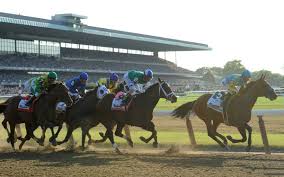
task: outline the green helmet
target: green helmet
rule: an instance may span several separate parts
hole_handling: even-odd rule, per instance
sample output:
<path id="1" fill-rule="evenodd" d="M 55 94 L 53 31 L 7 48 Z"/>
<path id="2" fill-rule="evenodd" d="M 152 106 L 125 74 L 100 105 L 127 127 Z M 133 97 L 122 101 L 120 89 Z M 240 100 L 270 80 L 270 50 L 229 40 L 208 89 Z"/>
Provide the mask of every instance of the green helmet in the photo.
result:
<path id="1" fill-rule="evenodd" d="M 55 72 L 49 72 L 48 74 L 48 78 L 54 79 L 57 80 L 57 73 Z"/>

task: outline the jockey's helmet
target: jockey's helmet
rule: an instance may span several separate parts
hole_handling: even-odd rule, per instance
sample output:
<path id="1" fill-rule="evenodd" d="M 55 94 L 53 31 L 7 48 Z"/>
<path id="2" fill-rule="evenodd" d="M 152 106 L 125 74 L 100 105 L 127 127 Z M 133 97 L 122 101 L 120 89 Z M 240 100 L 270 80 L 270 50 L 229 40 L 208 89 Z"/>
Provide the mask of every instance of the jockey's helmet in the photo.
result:
<path id="1" fill-rule="evenodd" d="M 149 78 L 152 79 L 153 77 L 153 71 L 151 69 L 147 69 L 144 71 L 144 75 Z"/>
<path id="2" fill-rule="evenodd" d="M 49 72 L 48 75 L 49 80 L 50 79 L 57 80 L 57 73 L 55 72 Z"/>
<path id="3" fill-rule="evenodd" d="M 251 72 L 248 70 L 244 70 L 241 75 L 242 78 L 251 78 Z"/>
<path id="4" fill-rule="evenodd" d="M 119 76 L 115 73 L 111 73 L 110 77 L 110 81 L 112 81 L 117 82 L 119 78 Z"/>
<path id="5" fill-rule="evenodd" d="M 88 79 L 88 74 L 86 72 L 82 72 L 79 77 L 80 77 L 80 79 L 87 81 Z"/>

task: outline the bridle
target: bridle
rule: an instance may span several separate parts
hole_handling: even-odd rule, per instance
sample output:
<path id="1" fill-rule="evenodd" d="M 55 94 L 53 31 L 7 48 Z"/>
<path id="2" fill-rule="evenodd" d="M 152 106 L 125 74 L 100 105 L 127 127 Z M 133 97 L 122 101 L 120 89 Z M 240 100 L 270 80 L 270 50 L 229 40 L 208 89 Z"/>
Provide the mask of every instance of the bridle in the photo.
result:
<path id="1" fill-rule="evenodd" d="M 170 100 L 174 94 L 172 90 L 170 93 L 166 93 L 166 92 L 162 86 L 162 85 L 166 83 L 163 81 L 161 82 L 159 82 L 159 98 L 161 95 L 161 90 L 165 96 L 167 100 Z"/>

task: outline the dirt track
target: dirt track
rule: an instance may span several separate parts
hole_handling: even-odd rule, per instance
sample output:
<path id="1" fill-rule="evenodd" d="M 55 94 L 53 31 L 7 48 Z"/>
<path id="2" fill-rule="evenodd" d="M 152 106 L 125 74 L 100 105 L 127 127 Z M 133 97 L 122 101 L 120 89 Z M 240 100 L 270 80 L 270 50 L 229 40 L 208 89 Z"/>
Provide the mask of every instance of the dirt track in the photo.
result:
<path id="1" fill-rule="evenodd" d="M 249 176 L 284 176 L 284 155 L 268 155 L 241 153 L 200 153 L 196 152 L 184 154 L 182 153 L 169 155 L 162 151 L 153 151 L 145 153 L 138 152 L 132 152 L 122 155 L 118 155 L 110 151 L 106 152 L 95 151 L 83 152 L 72 152 L 58 151 L 60 152 L 44 151 L 28 150 L 16 153 L 7 151 L 2 149 L 0 153 L 0 176 L 50 176 L 95 176 L 118 177 L 131 176 L 142 177 L 153 176 L 162 177 L 183 176 L 187 177 L 192 176 L 229 176 L 233 177 L 238 176 L 244 177 Z"/>

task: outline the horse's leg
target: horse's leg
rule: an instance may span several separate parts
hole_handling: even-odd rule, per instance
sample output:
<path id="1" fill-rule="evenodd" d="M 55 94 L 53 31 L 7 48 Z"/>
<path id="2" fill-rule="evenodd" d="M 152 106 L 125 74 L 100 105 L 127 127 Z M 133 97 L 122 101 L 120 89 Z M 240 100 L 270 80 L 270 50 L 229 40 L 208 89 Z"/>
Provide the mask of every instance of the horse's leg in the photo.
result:
<path id="1" fill-rule="evenodd" d="M 42 134 L 40 138 L 40 139 L 37 140 L 37 137 L 36 139 L 37 143 L 41 145 L 42 147 L 44 144 L 46 131 L 47 129 L 47 127 L 45 126 L 40 127 L 42 128 Z"/>
<path id="2" fill-rule="evenodd" d="M 107 136 L 112 145 L 112 146 L 117 153 L 121 154 L 121 153 L 119 149 L 117 144 L 115 143 L 113 135 L 112 126 L 111 122 L 105 121 L 107 122 L 103 121 L 105 122 L 101 122 L 105 127 L 107 129 L 105 135 L 106 136 Z M 123 127 L 122 125 L 121 132 Z"/>
<path id="3" fill-rule="evenodd" d="M 87 135 L 88 139 L 88 145 L 91 145 L 93 141 L 89 131 L 88 131 L 86 135 Z"/>
<path id="4" fill-rule="evenodd" d="M 240 134 L 241 134 L 242 138 L 243 139 L 234 139 L 230 136 L 227 136 L 227 139 L 233 143 L 235 143 L 246 142 L 247 140 L 246 131 L 244 130 L 246 130 L 244 126 L 240 127 L 237 127 Z"/>
<path id="5" fill-rule="evenodd" d="M 20 124 L 18 124 L 14 127 L 16 128 L 17 139 L 21 139 L 22 136 Z"/>
<path id="6" fill-rule="evenodd" d="M 38 126 L 32 125 L 30 125 L 31 129 L 30 134 L 31 138 L 35 141 L 41 146 L 44 146 L 44 137 L 43 139 L 39 138 L 38 138 L 34 135 L 34 131 L 36 130 Z M 42 136 L 44 135 L 45 137 L 45 131 Z"/>
<path id="7" fill-rule="evenodd" d="M 71 134 L 68 140 L 69 141 L 68 144 L 73 147 L 74 147 L 76 143 L 74 139 L 73 135 L 71 132 Z M 80 125 L 75 125 L 75 126 L 71 128 L 73 129 L 72 132 Z M 66 125 L 67 131 L 69 129 L 69 125 L 67 123 Z"/>
<path id="8" fill-rule="evenodd" d="M 224 144 L 227 146 L 228 143 L 226 137 L 221 134 L 217 132 L 217 129 L 221 122 L 216 120 L 213 120 L 213 129 L 215 132 L 216 136 L 217 136 L 222 139 Z"/>
<path id="9" fill-rule="evenodd" d="M 14 145 L 15 141 L 14 137 L 15 133 L 15 123 L 13 122 L 9 122 L 10 128 L 10 142 L 13 149 L 15 152 L 15 146 Z"/>
<path id="10" fill-rule="evenodd" d="M 82 147 L 81 147 L 84 152 L 85 149 L 85 143 L 86 135 L 87 135 L 90 128 L 86 126 L 82 127 L 81 126 L 82 134 Z"/>
<path id="11" fill-rule="evenodd" d="M 153 147 L 157 148 L 158 144 L 157 139 L 157 132 L 155 128 L 155 126 L 153 122 L 150 122 L 146 127 L 142 127 L 143 129 L 148 131 L 152 132 L 151 136 L 148 138 L 147 139 L 142 136 L 141 135 L 140 140 L 146 143 L 147 143 L 154 138 Z"/>
<path id="12" fill-rule="evenodd" d="M 60 141 L 55 144 L 60 145 L 68 141 L 69 139 L 72 135 L 73 130 L 74 130 L 72 126 L 67 126 L 68 128 L 66 136 L 63 141 Z"/>
<path id="13" fill-rule="evenodd" d="M 55 136 L 54 138 L 55 140 L 58 136 L 63 126 L 62 125 L 61 123 L 58 127 L 58 129 L 56 133 L 55 132 Z"/>
<path id="14" fill-rule="evenodd" d="M 103 138 L 99 140 L 95 140 L 95 143 L 102 143 L 106 141 L 107 140 L 107 136 L 102 132 L 99 132 L 99 135 Z M 112 131 L 114 129 L 115 123 L 112 125 Z"/>
<path id="15" fill-rule="evenodd" d="M 205 122 L 207 128 L 208 136 L 214 140 L 223 148 L 227 147 L 226 146 L 226 145 L 219 140 L 216 136 L 216 133 L 215 133 L 213 125 L 212 125 L 210 120 L 206 121 Z"/>
<path id="16" fill-rule="evenodd" d="M 248 145 L 246 149 L 247 152 L 248 150 L 248 153 L 251 149 L 252 140 L 251 139 L 252 129 L 246 122 L 245 127 L 248 132 Z"/>
<path id="17" fill-rule="evenodd" d="M 30 136 L 32 133 L 32 129 L 30 125 L 26 123 L 25 122 L 26 134 L 26 135 L 22 140 L 21 144 L 19 146 L 19 150 L 21 150 L 26 141 L 31 139 L 31 136 Z"/>
<path id="18" fill-rule="evenodd" d="M 7 124 L 8 121 L 5 119 L 2 121 L 2 124 L 6 131 L 8 136 L 7 141 L 9 144 L 10 142 L 10 134 Z"/>
<path id="19" fill-rule="evenodd" d="M 54 127 L 50 127 L 50 128 L 52 135 L 49 140 L 50 143 L 54 146 L 56 146 L 56 142 L 54 130 Z"/>
<path id="20" fill-rule="evenodd" d="M 116 136 L 123 138 L 126 140 L 129 146 L 133 147 L 133 143 L 131 139 L 127 136 L 122 133 L 122 131 L 125 125 L 124 123 L 117 123 L 117 127 L 115 133 Z"/>

